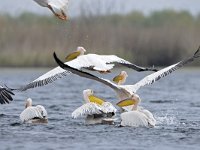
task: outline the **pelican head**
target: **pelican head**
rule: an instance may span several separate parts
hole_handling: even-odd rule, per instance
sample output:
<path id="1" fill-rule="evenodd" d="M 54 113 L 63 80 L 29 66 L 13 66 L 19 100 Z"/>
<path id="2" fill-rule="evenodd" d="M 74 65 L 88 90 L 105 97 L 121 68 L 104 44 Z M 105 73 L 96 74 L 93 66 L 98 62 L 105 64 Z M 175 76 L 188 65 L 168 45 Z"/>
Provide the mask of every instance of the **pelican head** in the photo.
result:
<path id="1" fill-rule="evenodd" d="M 114 83 L 115 82 L 119 85 L 123 84 L 126 80 L 127 76 L 128 78 L 128 73 L 127 75 L 126 71 L 121 71 L 120 74 L 113 78 Z"/>
<path id="2" fill-rule="evenodd" d="M 80 54 L 80 55 L 84 55 L 84 54 L 86 51 L 84 48 L 79 46 L 79 48 L 78 46 L 76 51 L 81 53 Z"/>
<path id="3" fill-rule="evenodd" d="M 32 106 L 32 100 L 33 99 L 29 98 L 26 100 L 25 107 L 26 108 Z"/>
<path id="4" fill-rule="evenodd" d="M 128 75 L 126 71 L 121 71 L 121 73 L 120 74 L 124 76 L 126 79 L 128 76 Z"/>
<path id="5" fill-rule="evenodd" d="M 90 102 L 89 97 L 89 96 L 93 95 L 94 91 L 93 93 L 93 90 L 89 89 L 83 91 L 83 96 L 86 103 L 89 103 Z"/>
<path id="6" fill-rule="evenodd" d="M 126 99 L 122 100 L 116 104 L 120 107 L 124 107 L 128 106 L 133 105 L 132 110 L 137 110 L 137 107 L 141 101 L 140 97 L 136 94 L 133 94 L 131 97 Z"/>

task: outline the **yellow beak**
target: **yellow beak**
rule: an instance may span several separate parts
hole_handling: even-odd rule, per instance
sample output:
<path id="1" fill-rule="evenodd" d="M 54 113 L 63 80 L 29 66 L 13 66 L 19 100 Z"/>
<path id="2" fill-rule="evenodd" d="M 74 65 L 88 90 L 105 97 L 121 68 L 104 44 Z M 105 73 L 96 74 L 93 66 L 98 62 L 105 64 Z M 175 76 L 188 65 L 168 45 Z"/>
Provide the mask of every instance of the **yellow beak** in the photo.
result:
<path id="1" fill-rule="evenodd" d="M 130 106 L 131 105 L 135 105 L 137 103 L 136 100 L 130 99 L 126 99 L 124 100 L 123 100 L 117 103 L 116 105 L 120 107 Z"/>
<path id="2" fill-rule="evenodd" d="M 89 97 L 90 102 L 96 103 L 100 105 L 102 105 L 105 101 L 99 98 L 92 95 L 90 96 Z"/>

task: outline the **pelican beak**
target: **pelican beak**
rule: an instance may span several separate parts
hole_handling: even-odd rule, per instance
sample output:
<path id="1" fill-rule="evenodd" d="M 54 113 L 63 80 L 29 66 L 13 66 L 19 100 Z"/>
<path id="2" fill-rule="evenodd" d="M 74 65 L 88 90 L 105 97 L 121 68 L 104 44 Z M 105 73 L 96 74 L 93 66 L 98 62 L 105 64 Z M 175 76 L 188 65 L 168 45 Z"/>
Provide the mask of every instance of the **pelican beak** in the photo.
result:
<path id="1" fill-rule="evenodd" d="M 100 105 L 102 105 L 105 101 L 104 100 L 97 97 L 93 95 L 91 95 L 87 98 L 89 98 L 90 102 L 96 103 Z"/>
<path id="2" fill-rule="evenodd" d="M 127 99 L 122 100 L 116 104 L 117 106 L 122 107 L 133 105 L 134 105 L 138 102 L 136 100 L 129 98 Z"/>

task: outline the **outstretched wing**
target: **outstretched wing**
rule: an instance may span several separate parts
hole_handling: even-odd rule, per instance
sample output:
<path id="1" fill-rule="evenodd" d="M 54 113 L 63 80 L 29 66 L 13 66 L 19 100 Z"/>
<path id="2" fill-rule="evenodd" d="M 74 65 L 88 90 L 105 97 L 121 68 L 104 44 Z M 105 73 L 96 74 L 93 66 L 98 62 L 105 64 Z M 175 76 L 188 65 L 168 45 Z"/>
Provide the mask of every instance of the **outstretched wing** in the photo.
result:
<path id="1" fill-rule="evenodd" d="M 95 103 L 91 102 L 89 103 L 84 104 L 78 108 L 74 111 L 72 113 L 72 118 L 76 118 L 75 119 L 79 117 L 90 115 L 98 114 L 102 114 L 102 110 L 101 106 Z"/>
<path id="2" fill-rule="evenodd" d="M 26 85 L 19 87 L 21 88 L 13 89 L 14 90 L 25 91 L 31 88 L 33 88 L 43 86 L 53 82 L 56 80 L 66 76 L 70 74 L 70 72 L 65 70 L 60 67 L 57 67 L 53 69 L 43 75 L 31 82 Z"/>
<path id="3" fill-rule="evenodd" d="M 14 94 L 12 91 L 5 87 L 0 86 L 0 104 L 6 104 L 7 102 L 7 104 L 11 102 L 9 101 L 13 101 L 13 99 L 11 95 L 15 95 Z"/>
<path id="4" fill-rule="evenodd" d="M 195 59 L 200 57 L 200 46 L 197 51 L 194 54 L 194 55 L 188 58 L 173 65 L 167 67 L 158 71 L 147 76 L 135 84 L 133 85 L 127 85 L 123 86 L 123 85 L 120 87 L 125 87 L 127 89 L 131 90 L 132 92 L 136 92 L 139 88 L 143 86 L 152 84 L 156 81 L 168 75 L 182 67 L 187 64 L 195 60 Z"/>
<path id="5" fill-rule="evenodd" d="M 124 66 L 135 70 L 139 72 L 144 71 L 158 71 L 157 69 L 153 68 L 147 68 L 139 66 L 136 65 L 130 62 L 119 57 L 115 55 L 98 55 L 96 56 L 100 58 L 99 59 L 103 60 L 106 64 L 119 64 Z"/>

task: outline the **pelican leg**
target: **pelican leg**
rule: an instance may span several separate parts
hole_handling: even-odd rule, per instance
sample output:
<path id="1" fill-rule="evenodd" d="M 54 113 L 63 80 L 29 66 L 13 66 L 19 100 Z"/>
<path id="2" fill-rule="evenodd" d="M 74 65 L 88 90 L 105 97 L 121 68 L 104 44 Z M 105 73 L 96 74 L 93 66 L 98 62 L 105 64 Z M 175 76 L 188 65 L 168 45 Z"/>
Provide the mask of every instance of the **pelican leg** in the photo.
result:
<path id="1" fill-rule="evenodd" d="M 55 16 L 62 20 L 67 20 L 67 16 L 65 14 L 63 10 L 61 10 L 62 15 L 56 13 L 50 5 L 48 5 L 48 8 L 52 11 Z"/>
<path id="2" fill-rule="evenodd" d="M 111 71 L 109 70 L 105 70 L 107 71 L 99 71 L 99 73 L 104 74 L 111 73 Z"/>

